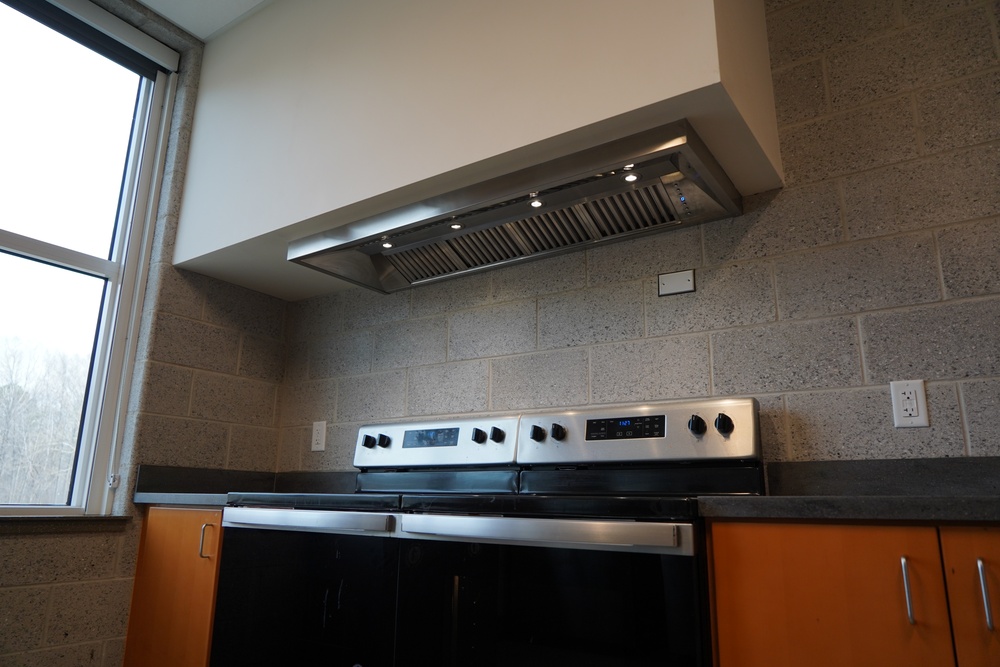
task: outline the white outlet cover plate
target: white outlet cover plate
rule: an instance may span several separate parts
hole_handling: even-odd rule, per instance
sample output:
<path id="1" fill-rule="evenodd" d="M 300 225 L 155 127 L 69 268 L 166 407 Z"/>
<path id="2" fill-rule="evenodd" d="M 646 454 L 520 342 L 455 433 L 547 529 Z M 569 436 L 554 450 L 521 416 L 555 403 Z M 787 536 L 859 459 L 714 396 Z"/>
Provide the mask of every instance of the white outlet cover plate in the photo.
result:
<path id="1" fill-rule="evenodd" d="M 895 428 L 920 427 L 928 427 L 929 423 L 924 380 L 890 381 L 890 390 L 892 401 L 894 424 Z"/>
<path id="2" fill-rule="evenodd" d="M 695 291 L 694 270 L 689 270 L 671 273 L 658 275 L 658 296 L 663 296 L 675 294 L 691 292 Z"/>
<path id="3" fill-rule="evenodd" d="M 326 427 L 326 421 L 313 422 L 311 441 L 311 451 L 325 451 Z"/>

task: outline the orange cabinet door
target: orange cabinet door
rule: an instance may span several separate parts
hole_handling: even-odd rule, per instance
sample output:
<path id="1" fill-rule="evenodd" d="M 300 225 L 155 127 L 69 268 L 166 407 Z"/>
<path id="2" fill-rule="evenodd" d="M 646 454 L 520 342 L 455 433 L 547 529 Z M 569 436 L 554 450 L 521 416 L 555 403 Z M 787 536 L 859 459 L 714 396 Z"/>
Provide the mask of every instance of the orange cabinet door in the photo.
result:
<path id="1" fill-rule="evenodd" d="M 208 664 L 221 542 L 221 511 L 180 508 L 154 508 L 148 510 L 140 545 L 129 621 L 124 667 L 202 667 Z"/>
<path id="2" fill-rule="evenodd" d="M 1000 664 L 1000 620 L 997 615 L 1000 610 L 1000 528 L 970 527 L 941 527 L 940 534 L 958 663 L 960 667 L 995 667 Z"/>
<path id="3" fill-rule="evenodd" d="M 711 524 L 713 613 L 719 667 L 824 667 L 900 665 L 938 667 L 955 664 L 936 528 L 930 527 L 783 524 L 722 522 Z"/>

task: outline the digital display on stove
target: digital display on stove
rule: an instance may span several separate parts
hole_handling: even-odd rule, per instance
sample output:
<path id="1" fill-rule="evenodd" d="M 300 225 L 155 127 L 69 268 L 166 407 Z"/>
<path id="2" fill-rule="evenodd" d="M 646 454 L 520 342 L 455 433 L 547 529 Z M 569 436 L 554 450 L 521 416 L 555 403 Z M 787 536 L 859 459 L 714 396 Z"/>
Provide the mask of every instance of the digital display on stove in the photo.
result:
<path id="1" fill-rule="evenodd" d="M 665 437 L 665 415 L 651 415 L 650 416 L 624 417 L 605 419 L 589 419 L 586 423 L 586 440 L 617 440 Z"/>
<path id="2" fill-rule="evenodd" d="M 458 446 L 459 428 L 446 428 L 444 429 L 434 429 L 408 430 L 404 432 L 402 448 L 452 447 L 450 446 Z"/>

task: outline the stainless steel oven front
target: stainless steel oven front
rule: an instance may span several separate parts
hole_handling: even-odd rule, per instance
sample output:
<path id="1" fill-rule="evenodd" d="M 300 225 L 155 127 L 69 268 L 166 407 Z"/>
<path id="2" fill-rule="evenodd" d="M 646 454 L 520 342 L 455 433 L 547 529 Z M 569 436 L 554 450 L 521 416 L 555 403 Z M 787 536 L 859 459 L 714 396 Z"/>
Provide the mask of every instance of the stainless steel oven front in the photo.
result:
<path id="1" fill-rule="evenodd" d="M 697 493 L 760 493 L 762 488 L 756 402 L 728 399 L 475 419 L 374 425 L 360 429 L 357 447 L 357 494 L 233 494 L 223 516 L 225 529 L 211 661 L 212 666 L 293 664 L 361 666 L 476 665 L 710 665 L 703 539 L 696 510 Z"/>

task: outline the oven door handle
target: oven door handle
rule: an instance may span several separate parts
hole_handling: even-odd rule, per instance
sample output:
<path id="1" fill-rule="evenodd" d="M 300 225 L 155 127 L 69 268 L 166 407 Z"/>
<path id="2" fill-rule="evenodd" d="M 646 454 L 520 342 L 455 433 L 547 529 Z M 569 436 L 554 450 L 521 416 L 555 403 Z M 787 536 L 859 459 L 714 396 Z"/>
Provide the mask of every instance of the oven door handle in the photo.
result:
<path id="1" fill-rule="evenodd" d="M 399 536 L 409 538 L 453 540 L 466 540 L 532 546 L 669 554 L 690 556 L 694 554 L 693 524 L 600 520 L 592 520 L 414 514 L 400 516 Z"/>
<path id="2" fill-rule="evenodd" d="M 378 536 L 390 536 L 395 523 L 395 515 L 386 513 L 346 511 L 245 507 L 226 507 L 223 512 L 223 527 L 281 530 L 304 532 L 359 534 L 368 534 Z"/>

